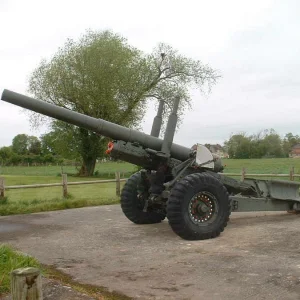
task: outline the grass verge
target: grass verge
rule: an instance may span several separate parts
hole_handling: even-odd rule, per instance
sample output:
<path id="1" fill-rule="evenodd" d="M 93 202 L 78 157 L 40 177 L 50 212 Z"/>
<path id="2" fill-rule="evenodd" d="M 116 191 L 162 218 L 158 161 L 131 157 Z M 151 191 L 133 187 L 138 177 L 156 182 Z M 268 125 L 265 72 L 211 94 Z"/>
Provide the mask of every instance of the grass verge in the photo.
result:
<path id="1" fill-rule="evenodd" d="M 72 279 L 72 277 L 62 272 L 57 270 L 51 266 L 43 265 L 41 264 L 34 258 L 14 250 L 13 248 L 7 245 L 0 245 L 0 296 L 7 295 L 10 291 L 10 279 L 11 281 L 10 273 L 14 270 L 19 268 L 28 267 L 35 267 L 41 269 L 42 275 L 49 279 L 53 279 L 60 282 L 61 284 L 66 285 L 71 287 L 75 290 L 82 293 L 89 295 L 97 299 L 110 300 L 127 300 L 132 299 L 127 296 L 120 293 L 114 292 L 110 292 L 105 288 L 86 284 L 82 284 L 77 282 Z"/>
<path id="2" fill-rule="evenodd" d="M 59 198 L 48 200 L 38 199 L 28 200 L 12 201 L 6 200 L 4 203 L 0 202 L 0 216 L 10 215 L 15 214 L 24 214 L 40 212 L 49 211 L 61 210 L 65 209 L 78 208 L 90 206 L 108 205 L 115 204 L 119 203 L 120 199 L 116 197 L 114 198 L 90 199 L 72 199 L 72 195 L 67 199 L 63 199 Z"/>
<path id="3" fill-rule="evenodd" d="M 10 273 L 15 269 L 26 267 L 35 267 L 40 268 L 41 266 L 37 260 L 27 255 L 25 255 L 14 250 L 10 246 L 4 245 L 0 245 L 0 295 L 10 292 Z"/>

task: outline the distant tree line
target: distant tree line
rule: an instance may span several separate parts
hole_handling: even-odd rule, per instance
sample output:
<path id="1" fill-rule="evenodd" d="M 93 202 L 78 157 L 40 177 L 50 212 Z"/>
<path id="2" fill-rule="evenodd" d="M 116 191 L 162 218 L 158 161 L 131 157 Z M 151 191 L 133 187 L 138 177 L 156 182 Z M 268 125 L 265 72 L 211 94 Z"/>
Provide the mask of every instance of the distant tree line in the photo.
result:
<path id="1" fill-rule="evenodd" d="M 60 155 L 59 156 L 51 145 L 51 141 L 48 136 L 48 134 L 43 135 L 40 139 L 35 136 L 31 136 L 24 134 L 18 134 L 13 138 L 11 146 L 7 146 L 0 148 L 0 165 L 20 165 L 24 164 L 28 165 L 51 164 L 63 163 L 63 159 Z"/>
<path id="2" fill-rule="evenodd" d="M 282 139 L 280 136 L 274 129 L 267 129 L 257 133 L 259 134 L 248 135 L 244 132 L 232 135 L 228 141 L 225 141 L 223 149 L 225 151 L 228 153 L 230 158 L 242 159 L 257 158 L 276 158 L 289 157 L 289 154 L 293 146 L 300 143 L 300 137 L 291 133 L 287 133 Z"/>
<path id="3" fill-rule="evenodd" d="M 40 138 L 23 134 L 18 134 L 13 138 L 11 146 L 0 148 L 0 165 L 20 165 L 61 164 L 66 161 L 73 162 L 80 162 L 81 157 L 76 150 L 76 143 L 72 137 L 65 137 L 68 143 L 62 144 L 59 137 L 59 131 L 52 131 L 41 136 Z M 213 152 L 218 151 L 228 153 L 229 157 L 238 159 L 261 158 L 277 158 L 288 157 L 293 146 L 300 143 L 300 136 L 287 133 L 282 139 L 273 129 L 260 131 L 258 134 L 248 135 L 243 132 L 232 135 L 223 145 L 204 144 Z"/>

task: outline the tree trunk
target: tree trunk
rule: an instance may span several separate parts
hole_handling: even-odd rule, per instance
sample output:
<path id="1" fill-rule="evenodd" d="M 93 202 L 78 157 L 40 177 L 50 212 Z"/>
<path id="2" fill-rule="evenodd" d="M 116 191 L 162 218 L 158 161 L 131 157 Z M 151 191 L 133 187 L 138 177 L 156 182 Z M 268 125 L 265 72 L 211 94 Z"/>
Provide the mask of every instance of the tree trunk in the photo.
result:
<path id="1" fill-rule="evenodd" d="M 83 161 L 81 168 L 79 172 L 79 176 L 85 176 L 85 177 L 89 176 L 93 176 L 96 164 L 96 158 L 92 157 L 94 158 L 88 157 L 90 158 L 84 158 Z"/>
<path id="2" fill-rule="evenodd" d="M 79 150 L 83 161 L 82 166 L 79 172 L 79 176 L 93 176 L 94 174 L 95 167 L 97 158 L 102 156 L 103 154 L 107 144 L 103 142 L 106 141 L 100 136 L 94 133 L 91 133 L 85 129 L 79 128 Z"/>

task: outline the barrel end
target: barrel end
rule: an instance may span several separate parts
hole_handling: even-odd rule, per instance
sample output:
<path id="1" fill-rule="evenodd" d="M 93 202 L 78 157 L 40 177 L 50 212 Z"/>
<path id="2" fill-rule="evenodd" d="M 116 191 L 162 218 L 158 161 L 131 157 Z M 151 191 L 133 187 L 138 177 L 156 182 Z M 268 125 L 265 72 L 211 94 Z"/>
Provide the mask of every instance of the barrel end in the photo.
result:
<path id="1" fill-rule="evenodd" d="M 1 95 L 1 100 L 5 100 L 8 93 L 12 92 L 6 89 L 4 89 Z"/>

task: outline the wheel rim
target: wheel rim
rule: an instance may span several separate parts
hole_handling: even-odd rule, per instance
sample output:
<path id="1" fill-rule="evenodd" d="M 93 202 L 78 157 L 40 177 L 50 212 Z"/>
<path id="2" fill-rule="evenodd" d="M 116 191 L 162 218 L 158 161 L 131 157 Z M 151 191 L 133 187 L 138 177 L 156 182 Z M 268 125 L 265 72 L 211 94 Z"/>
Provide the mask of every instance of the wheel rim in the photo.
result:
<path id="1" fill-rule="evenodd" d="M 208 224 L 206 223 L 212 223 L 216 219 L 219 207 L 218 204 L 216 197 L 212 194 L 211 193 L 202 191 L 198 193 L 193 196 L 189 203 L 189 214 L 190 218 L 194 224 L 196 224 L 200 226 L 202 225 L 204 226 Z"/>
<path id="2" fill-rule="evenodd" d="M 145 195 L 142 193 L 137 193 L 137 208 L 142 211 L 144 209 L 145 203 Z"/>

